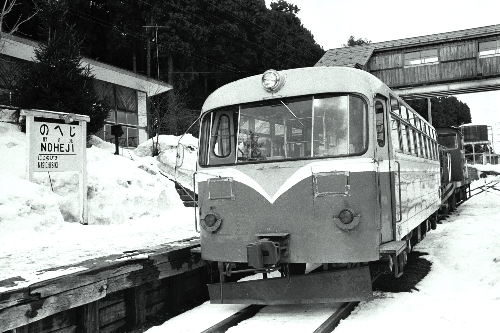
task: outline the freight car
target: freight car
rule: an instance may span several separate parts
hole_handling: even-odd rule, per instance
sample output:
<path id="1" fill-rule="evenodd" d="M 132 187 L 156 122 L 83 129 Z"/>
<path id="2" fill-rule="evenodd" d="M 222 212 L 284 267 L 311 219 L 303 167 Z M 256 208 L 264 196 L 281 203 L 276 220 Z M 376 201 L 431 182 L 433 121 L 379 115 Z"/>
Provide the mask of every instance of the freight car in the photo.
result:
<path id="1" fill-rule="evenodd" d="M 470 186 L 471 182 L 478 179 L 477 173 L 476 169 L 467 165 L 465 157 L 464 136 L 460 128 L 454 127 L 440 127 L 436 129 L 439 144 L 440 145 L 441 181 L 442 202 L 440 211 L 444 216 L 456 208 L 457 204 L 470 198 Z"/>
<path id="2" fill-rule="evenodd" d="M 373 297 L 371 286 L 372 278 L 380 272 L 390 272 L 398 277 L 402 274 L 408 253 L 436 223 L 442 200 L 439 150 L 435 129 L 376 77 L 364 71 L 343 67 L 314 67 L 279 71 L 272 70 L 225 85 L 210 95 L 202 107 L 196 180 L 202 258 L 207 261 L 218 262 L 222 282 L 208 285 L 212 303 L 286 304 L 367 300 Z M 226 278 L 237 272 L 261 272 L 263 279 L 241 282 L 228 282 Z M 280 272 L 280 277 L 269 277 L 273 273 Z"/>

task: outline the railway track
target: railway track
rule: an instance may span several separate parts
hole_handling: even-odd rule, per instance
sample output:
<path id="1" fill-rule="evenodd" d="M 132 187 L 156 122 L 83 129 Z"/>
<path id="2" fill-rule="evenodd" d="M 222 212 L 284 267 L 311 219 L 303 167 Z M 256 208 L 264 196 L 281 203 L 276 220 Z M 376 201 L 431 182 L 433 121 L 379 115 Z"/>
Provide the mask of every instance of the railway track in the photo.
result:
<path id="1" fill-rule="evenodd" d="M 250 305 L 231 316 L 201 332 L 204 333 L 222 333 L 239 324 L 251 318 L 264 308 L 267 306 L 263 305 Z M 337 309 L 312 332 L 315 333 L 325 333 L 332 332 L 341 320 L 346 318 L 349 315 L 359 302 L 347 302 L 345 303 L 341 303 Z"/>
<path id="2" fill-rule="evenodd" d="M 498 186 L 499 181 L 490 181 L 489 183 L 485 183 L 484 185 L 476 187 L 476 188 L 470 190 L 470 197 L 472 197 L 481 193 L 490 191 L 491 190 L 500 191 L 500 189 L 496 188 L 497 184 Z M 491 192 L 494 193 L 496 192 Z M 498 193 L 499 194 L 500 196 L 500 193 Z"/>

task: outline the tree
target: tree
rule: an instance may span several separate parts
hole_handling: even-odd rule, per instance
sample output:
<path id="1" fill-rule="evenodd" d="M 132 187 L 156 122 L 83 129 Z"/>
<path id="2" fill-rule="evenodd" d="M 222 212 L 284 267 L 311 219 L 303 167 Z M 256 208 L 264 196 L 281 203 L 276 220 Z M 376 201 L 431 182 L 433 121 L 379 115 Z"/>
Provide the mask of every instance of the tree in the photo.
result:
<path id="1" fill-rule="evenodd" d="M 72 27 L 65 23 L 61 16 L 58 20 L 46 20 L 43 28 L 49 39 L 47 44 L 40 43 L 35 49 L 35 61 L 26 64 L 15 87 L 18 107 L 29 109 L 40 109 L 87 115 L 91 118 L 87 126 L 87 135 L 94 134 L 101 129 L 110 110 L 104 106 L 104 102 L 99 99 L 94 88 L 92 75 L 89 68 L 81 65 L 81 57 L 79 49 L 80 44 L 73 33 Z M 55 8 L 44 7 L 44 14 L 51 18 L 50 10 Z M 51 13 L 61 13 L 62 6 Z M 60 5 L 61 1 L 54 1 L 56 6 Z"/>
<path id="2" fill-rule="evenodd" d="M 431 103 L 432 123 L 434 127 L 440 127 L 457 126 L 471 122 L 470 108 L 464 103 L 460 101 L 454 96 L 431 98 Z M 408 101 L 409 105 L 422 116 L 426 119 L 428 118 L 427 103 L 427 99 L 421 99 Z"/>
<path id="3" fill-rule="evenodd" d="M 351 35 L 348 40 L 347 43 L 342 45 L 344 47 L 349 47 L 366 44 L 370 44 L 371 42 L 372 41 L 365 38 L 361 38 L 355 39 L 355 37 Z"/>
<path id="4" fill-rule="evenodd" d="M 284 0 L 279 0 L 276 2 L 271 2 L 269 7 L 273 10 L 281 12 L 290 13 L 297 15 L 300 10 L 299 7 Z"/>

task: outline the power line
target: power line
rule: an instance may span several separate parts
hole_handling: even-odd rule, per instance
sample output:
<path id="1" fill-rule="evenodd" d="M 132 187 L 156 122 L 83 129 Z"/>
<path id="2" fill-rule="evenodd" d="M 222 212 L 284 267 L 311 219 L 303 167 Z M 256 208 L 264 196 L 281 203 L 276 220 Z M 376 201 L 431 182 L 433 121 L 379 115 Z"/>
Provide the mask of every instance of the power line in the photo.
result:
<path id="1" fill-rule="evenodd" d="M 227 64 L 221 63 L 199 55 L 194 52 L 188 52 L 182 51 L 170 45 L 171 50 L 175 52 L 192 58 L 200 60 L 208 64 L 212 64 L 224 68 L 228 69 L 228 71 L 209 71 L 197 72 L 193 71 L 189 72 L 175 72 L 178 73 L 202 73 L 206 74 L 225 73 L 252 73 L 257 71 L 250 71 L 234 70 L 235 68 Z M 72 9 L 73 14 L 82 18 L 110 28 L 128 36 L 138 39 L 142 41 L 147 38 L 144 34 L 139 34 L 96 17 L 90 16 L 88 14 Z M 274 36 L 264 30 L 259 26 L 253 23 L 247 21 L 220 8 L 212 3 L 210 4 L 221 11 L 226 13 L 238 20 L 245 23 L 250 24 L 260 29 L 265 37 L 278 38 L 279 36 L 274 34 Z M 200 19 L 212 26 L 214 26 L 215 23 L 209 21 L 176 5 L 172 3 L 168 3 L 186 13 L 191 17 Z M 244 39 L 234 34 L 230 35 L 245 42 L 265 50 L 268 50 L 264 45 L 255 43 L 247 39 Z M 206 13 L 222 22 L 230 23 L 228 21 L 210 13 L 194 5 L 195 8 Z M 233 44 L 246 49 L 251 49 L 249 46 L 243 45 L 237 42 L 233 39 L 228 40 Z M 216 37 L 227 39 L 227 37 L 216 33 L 210 29 L 208 32 Z M 158 6 L 143 0 L 138 0 L 141 2 L 153 8 L 159 9 Z M 201 26 L 182 17 L 180 19 L 195 26 L 201 27 Z M 305 56 L 312 57 L 312 54 L 308 52 L 306 53 L 296 50 L 297 53 Z M 291 58 L 291 62 L 301 66 L 295 59 Z M 157 56 L 157 63 L 159 62 L 158 55 Z M 157 38 L 155 43 L 158 43 Z M 285 44 L 290 46 L 287 42 Z"/>
<path id="2" fill-rule="evenodd" d="M 188 14 L 188 16 L 192 16 L 209 24 L 214 26 L 214 23 L 208 21 L 204 18 L 191 12 L 186 11 L 185 9 L 177 5 L 172 3 L 167 3 L 170 5 L 179 9 L 184 12 Z M 260 44 L 255 43 L 247 39 L 242 39 L 246 42 L 254 45 L 265 50 L 267 50 L 265 46 Z M 202 9 L 197 6 L 193 6 L 201 11 L 203 11 L 212 16 L 218 19 L 223 22 L 229 22 L 222 19 Z M 144 0 L 137 0 L 153 8 L 159 9 L 159 7 Z M 180 19 L 191 24 L 196 26 L 201 27 L 201 26 L 185 19 L 181 17 Z M 249 48 L 245 46 L 235 42 L 233 39 L 229 41 L 244 48 L 249 49 Z M 221 37 L 227 39 L 227 37 L 220 35 L 215 34 L 212 30 L 208 32 L 218 37 Z M 301 64 L 297 62 L 292 59 L 289 59 L 294 63 L 300 66 Z M 296 50 L 296 52 L 300 54 L 305 55 L 306 53 Z M 239 36 L 232 34 L 231 36 L 241 39 Z M 291 47 L 291 45 L 287 44 L 286 45 Z M 280 37 L 277 34 L 276 37 Z M 219 7 L 214 6 L 218 9 Z"/>
<path id="3" fill-rule="evenodd" d="M 126 35 L 143 41 L 149 37 L 139 34 L 113 24 L 107 21 L 85 14 L 73 9 L 69 10 L 75 15 L 83 19 L 105 26 L 121 33 L 125 33 Z M 219 63 L 213 60 L 198 55 L 193 52 L 188 53 L 181 51 L 177 49 L 173 49 L 173 51 L 191 58 L 200 60 L 209 63 L 217 65 L 223 68 L 227 67 L 230 73 L 239 73 L 243 71 L 235 71 L 230 69 L 233 69 L 225 64 Z"/>

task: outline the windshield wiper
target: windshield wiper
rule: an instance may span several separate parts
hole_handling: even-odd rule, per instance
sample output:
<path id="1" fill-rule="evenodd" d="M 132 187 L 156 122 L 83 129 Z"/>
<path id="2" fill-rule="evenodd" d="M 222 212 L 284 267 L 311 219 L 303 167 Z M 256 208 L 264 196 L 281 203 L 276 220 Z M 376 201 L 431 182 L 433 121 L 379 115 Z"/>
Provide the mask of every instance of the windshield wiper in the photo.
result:
<path id="1" fill-rule="evenodd" d="M 302 127 L 306 127 L 305 126 L 293 112 L 281 99 L 280 101 L 287 109 L 292 115 L 302 126 Z"/>

